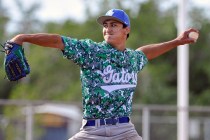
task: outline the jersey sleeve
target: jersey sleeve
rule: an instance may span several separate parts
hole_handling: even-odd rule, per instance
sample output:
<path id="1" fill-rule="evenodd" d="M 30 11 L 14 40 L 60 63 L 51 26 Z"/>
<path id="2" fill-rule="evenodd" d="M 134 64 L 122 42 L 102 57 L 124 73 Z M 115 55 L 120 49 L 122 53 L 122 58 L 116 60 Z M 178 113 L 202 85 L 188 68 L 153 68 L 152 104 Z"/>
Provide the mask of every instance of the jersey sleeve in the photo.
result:
<path id="1" fill-rule="evenodd" d="M 73 38 L 62 36 L 62 40 L 64 44 L 65 48 L 64 47 L 63 54 L 64 58 L 70 59 L 71 60 L 75 63 L 80 66 L 87 66 L 89 64 L 90 58 L 94 52 L 94 49 L 91 49 L 94 43 L 93 41 L 87 39 L 81 40 L 80 40 Z"/>
<path id="2" fill-rule="evenodd" d="M 141 71 L 148 62 L 148 60 L 146 56 L 142 51 L 136 51 L 138 50 L 134 51 L 137 53 L 137 59 L 138 71 Z"/>

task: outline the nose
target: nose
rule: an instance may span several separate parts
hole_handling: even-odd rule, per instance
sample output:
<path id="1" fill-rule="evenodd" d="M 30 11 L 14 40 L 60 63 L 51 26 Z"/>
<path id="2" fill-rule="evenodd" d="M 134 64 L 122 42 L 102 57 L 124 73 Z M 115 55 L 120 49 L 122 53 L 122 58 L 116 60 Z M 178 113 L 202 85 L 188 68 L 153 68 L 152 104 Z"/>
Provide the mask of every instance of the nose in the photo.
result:
<path id="1" fill-rule="evenodd" d="M 112 27 L 111 26 L 107 26 L 105 29 L 106 32 L 108 33 L 112 32 Z"/>

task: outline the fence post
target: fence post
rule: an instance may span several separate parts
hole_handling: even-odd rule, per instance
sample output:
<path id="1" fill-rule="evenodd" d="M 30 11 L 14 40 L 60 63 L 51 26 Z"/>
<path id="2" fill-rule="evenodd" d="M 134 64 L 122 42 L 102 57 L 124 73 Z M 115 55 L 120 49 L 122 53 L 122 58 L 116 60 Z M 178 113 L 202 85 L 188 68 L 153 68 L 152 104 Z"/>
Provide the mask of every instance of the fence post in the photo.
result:
<path id="1" fill-rule="evenodd" d="M 33 140 L 33 107 L 30 105 L 29 104 L 26 108 L 25 112 L 26 118 L 26 140 Z"/>
<path id="2" fill-rule="evenodd" d="M 143 109 L 142 120 L 142 125 L 143 123 L 142 128 L 142 134 L 143 140 L 149 140 L 150 138 L 150 109 L 149 111 L 148 107 L 144 107 Z"/>
<path id="3" fill-rule="evenodd" d="M 210 130 L 210 119 L 205 120 L 203 121 L 204 125 L 204 140 L 209 140 L 210 136 L 210 132 L 209 134 Z"/>

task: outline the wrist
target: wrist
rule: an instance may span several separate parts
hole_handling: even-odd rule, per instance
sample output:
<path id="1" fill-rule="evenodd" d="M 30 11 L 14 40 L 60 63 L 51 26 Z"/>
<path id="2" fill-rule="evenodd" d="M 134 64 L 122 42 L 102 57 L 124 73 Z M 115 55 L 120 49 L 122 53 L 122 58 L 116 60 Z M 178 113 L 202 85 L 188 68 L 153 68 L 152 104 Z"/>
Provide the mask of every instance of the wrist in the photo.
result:
<path id="1" fill-rule="evenodd" d="M 13 42 L 22 46 L 22 45 L 24 41 L 24 34 L 19 34 L 17 35 L 10 40 L 12 42 Z"/>
<path id="2" fill-rule="evenodd" d="M 173 39 L 175 40 L 171 40 L 171 42 L 173 46 L 178 46 L 183 44 L 177 39 Z"/>

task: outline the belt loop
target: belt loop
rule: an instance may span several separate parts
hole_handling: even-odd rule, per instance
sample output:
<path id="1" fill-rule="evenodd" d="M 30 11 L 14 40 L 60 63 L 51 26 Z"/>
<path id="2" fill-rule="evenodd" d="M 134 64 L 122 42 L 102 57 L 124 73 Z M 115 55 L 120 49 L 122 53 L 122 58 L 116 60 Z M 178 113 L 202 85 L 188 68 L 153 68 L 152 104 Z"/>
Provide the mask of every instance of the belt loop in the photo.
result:
<path id="1" fill-rule="evenodd" d="M 95 125 L 96 127 L 100 127 L 100 119 L 96 119 L 95 121 Z"/>
<path id="2" fill-rule="evenodd" d="M 82 122 L 82 128 L 84 128 L 87 123 L 87 120 L 83 119 Z"/>
<path id="3" fill-rule="evenodd" d="M 98 127 L 99 126 L 98 121 L 98 119 L 93 120 L 95 121 L 95 127 Z"/>
<path id="4" fill-rule="evenodd" d="M 107 124 L 106 123 L 106 119 L 107 118 L 103 119 L 105 127 Z"/>

